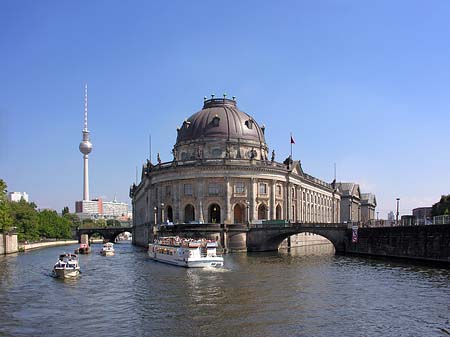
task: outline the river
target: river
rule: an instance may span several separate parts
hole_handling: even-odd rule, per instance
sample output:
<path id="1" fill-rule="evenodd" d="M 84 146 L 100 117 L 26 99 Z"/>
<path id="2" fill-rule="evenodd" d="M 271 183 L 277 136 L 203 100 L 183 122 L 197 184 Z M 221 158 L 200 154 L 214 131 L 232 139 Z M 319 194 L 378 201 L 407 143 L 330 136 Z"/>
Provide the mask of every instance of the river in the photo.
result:
<path id="1" fill-rule="evenodd" d="M 51 270 L 60 252 L 73 252 L 76 246 L 57 247 L 0 257 L 0 336 L 448 336 L 450 332 L 450 270 L 344 256 L 335 256 L 330 245 L 315 246 L 271 253 L 231 254 L 225 256 L 225 268 L 217 270 L 185 269 L 152 261 L 147 258 L 145 250 L 124 242 L 116 245 L 116 256 L 104 257 L 98 254 L 101 245 L 93 245 L 93 254 L 79 256 L 83 275 L 76 280 L 62 281 L 51 277 Z"/>

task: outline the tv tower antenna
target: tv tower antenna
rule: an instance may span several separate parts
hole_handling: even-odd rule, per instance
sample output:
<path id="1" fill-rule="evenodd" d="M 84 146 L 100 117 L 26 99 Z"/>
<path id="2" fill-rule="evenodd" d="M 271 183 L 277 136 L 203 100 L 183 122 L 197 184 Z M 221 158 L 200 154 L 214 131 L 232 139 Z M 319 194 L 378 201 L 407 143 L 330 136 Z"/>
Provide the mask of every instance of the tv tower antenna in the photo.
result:
<path id="1" fill-rule="evenodd" d="M 84 90 L 84 127 L 82 131 L 83 138 L 79 146 L 79 150 L 83 155 L 84 167 L 83 190 L 83 200 L 89 200 L 89 185 L 88 162 L 88 155 L 92 150 L 92 144 L 90 141 L 88 127 L 88 88 L 86 82 Z"/>

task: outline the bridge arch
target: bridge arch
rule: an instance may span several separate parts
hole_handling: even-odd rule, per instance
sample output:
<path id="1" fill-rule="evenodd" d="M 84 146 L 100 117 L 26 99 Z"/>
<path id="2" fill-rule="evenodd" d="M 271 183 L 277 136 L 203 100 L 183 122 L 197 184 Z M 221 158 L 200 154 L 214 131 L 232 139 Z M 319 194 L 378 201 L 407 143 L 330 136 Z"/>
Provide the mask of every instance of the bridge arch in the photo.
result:
<path id="1" fill-rule="evenodd" d="M 345 246 L 348 234 L 346 227 L 322 227 L 308 226 L 302 225 L 304 226 L 297 226 L 273 228 L 270 230 L 263 228 L 253 230 L 247 234 L 247 246 L 249 251 L 274 251 L 278 249 L 283 240 L 295 234 L 303 233 L 307 232 L 322 236 L 332 243 L 336 252 L 345 251 Z"/>

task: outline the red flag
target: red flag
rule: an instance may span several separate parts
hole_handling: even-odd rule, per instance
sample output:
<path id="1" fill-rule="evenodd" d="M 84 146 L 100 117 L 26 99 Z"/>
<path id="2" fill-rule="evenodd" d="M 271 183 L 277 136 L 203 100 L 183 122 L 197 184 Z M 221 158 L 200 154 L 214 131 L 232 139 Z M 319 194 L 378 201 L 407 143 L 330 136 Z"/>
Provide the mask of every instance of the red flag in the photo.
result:
<path id="1" fill-rule="evenodd" d="M 295 142 L 291 134 L 290 138 L 290 142 L 291 144 L 295 144 Z"/>

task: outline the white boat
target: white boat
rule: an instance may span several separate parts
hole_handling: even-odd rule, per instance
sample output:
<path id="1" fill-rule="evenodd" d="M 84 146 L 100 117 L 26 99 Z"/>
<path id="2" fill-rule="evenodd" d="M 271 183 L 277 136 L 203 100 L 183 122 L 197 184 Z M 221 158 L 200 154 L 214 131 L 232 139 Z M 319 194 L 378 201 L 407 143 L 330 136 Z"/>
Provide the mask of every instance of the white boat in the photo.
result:
<path id="1" fill-rule="evenodd" d="M 53 268 L 53 272 L 56 277 L 61 278 L 73 278 L 79 276 L 80 272 L 80 267 L 78 261 L 78 256 L 75 254 L 66 253 L 60 255 L 58 260 Z"/>
<path id="2" fill-rule="evenodd" d="M 114 244 L 110 242 L 108 242 L 103 245 L 103 246 L 100 253 L 104 256 L 111 256 L 115 255 Z"/>
<path id="3" fill-rule="evenodd" d="M 185 267 L 203 268 L 204 267 L 223 267 L 223 257 L 217 253 L 217 249 L 218 245 L 216 241 L 203 239 L 196 240 L 177 237 L 162 237 L 149 244 L 148 253 L 151 259 L 162 262 L 174 265 Z"/>

